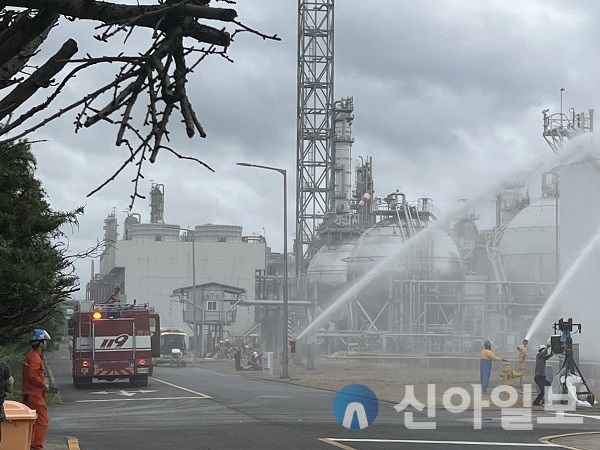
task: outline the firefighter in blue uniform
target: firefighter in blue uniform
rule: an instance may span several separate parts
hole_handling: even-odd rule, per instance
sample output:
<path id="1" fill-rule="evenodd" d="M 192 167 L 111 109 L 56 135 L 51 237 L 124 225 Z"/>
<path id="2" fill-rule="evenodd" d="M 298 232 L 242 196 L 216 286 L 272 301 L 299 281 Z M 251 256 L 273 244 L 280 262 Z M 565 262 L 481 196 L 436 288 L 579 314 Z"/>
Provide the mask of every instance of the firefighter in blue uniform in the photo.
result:
<path id="1" fill-rule="evenodd" d="M 491 374 L 492 364 L 493 361 L 506 361 L 506 360 L 498 356 L 491 350 L 492 343 L 489 339 L 484 342 L 484 348 L 480 354 L 480 379 L 482 391 L 482 394 L 487 394 L 487 387 L 488 389 Z"/>

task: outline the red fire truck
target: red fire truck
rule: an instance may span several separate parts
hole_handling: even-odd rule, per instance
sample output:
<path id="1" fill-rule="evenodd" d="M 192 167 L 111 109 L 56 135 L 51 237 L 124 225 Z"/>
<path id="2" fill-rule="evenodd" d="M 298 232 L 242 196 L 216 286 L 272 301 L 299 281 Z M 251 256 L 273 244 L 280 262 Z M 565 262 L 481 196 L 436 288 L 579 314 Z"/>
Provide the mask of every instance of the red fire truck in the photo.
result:
<path id="1" fill-rule="evenodd" d="M 146 304 L 97 304 L 87 301 L 80 301 L 75 313 L 68 323 L 73 336 L 72 373 L 74 386 L 78 388 L 92 383 L 92 379 L 112 381 L 119 379 L 128 379 L 131 386 L 147 386 L 148 377 L 152 375 L 152 356 L 160 356 L 160 327 L 159 316 Z"/>

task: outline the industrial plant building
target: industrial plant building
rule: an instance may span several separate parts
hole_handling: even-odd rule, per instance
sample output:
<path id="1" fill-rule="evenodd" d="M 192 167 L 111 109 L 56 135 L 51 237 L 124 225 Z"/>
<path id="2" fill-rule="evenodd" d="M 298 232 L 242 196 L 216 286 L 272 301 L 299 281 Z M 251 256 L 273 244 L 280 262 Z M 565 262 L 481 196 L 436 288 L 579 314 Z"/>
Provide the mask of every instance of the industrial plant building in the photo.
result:
<path id="1" fill-rule="evenodd" d="M 164 186 L 152 185 L 150 223 L 143 223 L 137 215 L 127 216 L 120 240 L 114 213 L 105 220 L 106 249 L 100 260 L 100 271 L 88 286 L 88 299 L 103 302 L 117 285 L 126 301 L 147 301 L 160 313 L 163 325 L 196 328 L 202 343 L 213 342 L 218 338 L 258 338 L 262 349 L 280 352 L 284 329 L 289 340 L 297 340 L 299 359 L 311 346 L 323 353 L 354 349 L 365 351 L 438 354 L 473 354 L 485 339 L 492 339 L 499 352 L 515 348 L 599 225 L 594 213 L 600 204 L 600 166 L 590 152 L 575 153 L 567 164 L 557 164 L 535 177 L 541 195 L 531 199 L 527 183 L 517 180 L 503 183 L 492 195 L 495 203 L 495 225 L 490 229 L 479 229 L 477 216 L 467 203 L 456 213 L 444 216 L 429 197 L 410 199 L 397 190 L 379 196 L 374 183 L 372 158 L 363 158 L 353 167 L 351 158 L 353 103 L 351 98 L 336 102 L 334 151 L 328 204 L 331 208 L 309 229 L 297 230 L 312 237 L 304 243 L 295 241 L 294 254 L 271 253 L 263 237 L 243 236 L 241 226 L 201 224 L 189 230 L 163 222 Z M 558 156 L 567 142 L 593 131 L 593 110 L 588 113 L 544 115 L 544 136 Z M 221 303 L 213 303 L 205 286 L 220 286 Z M 309 214 L 298 212 L 297 223 L 306 225 Z M 576 295 L 587 296 L 600 287 L 587 287 Z M 285 318 L 282 307 L 286 290 L 289 309 Z M 551 334 L 549 323 L 538 338 Z M 582 209 L 582 194 L 592 206 Z M 224 300 L 225 292 L 235 296 Z"/>
<path id="2" fill-rule="evenodd" d="M 177 225 L 163 223 L 164 186 L 153 183 L 151 193 L 151 223 L 143 223 L 138 214 L 128 216 L 123 225 L 123 232 L 119 235 L 116 215 L 112 212 L 104 221 L 104 251 L 100 258 L 100 270 L 87 285 L 87 299 L 101 304 L 109 298 L 115 287 L 119 287 L 120 302 L 125 303 L 147 303 L 159 313 L 162 326 L 181 328 L 193 335 L 193 313 L 195 300 L 197 311 L 196 321 L 199 329 L 205 315 L 207 324 L 222 325 L 214 327 L 218 338 L 241 335 L 254 324 L 254 307 L 240 306 L 240 301 L 254 301 L 255 272 L 264 269 L 266 246 L 264 238 L 256 236 L 242 236 L 242 227 L 235 225 L 218 225 L 210 224 L 198 225 L 191 229 L 184 229 Z M 216 296 L 215 288 L 207 292 L 208 298 L 203 297 L 204 288 L 209 282 L 234 289 L 240 294 L 234 305 L 227 302 L 227 310 L 222 311 L 222 322 L 214 317 L 214 313 L 220 313 L 222 309 L 210 296 L 211 292 Z"/>

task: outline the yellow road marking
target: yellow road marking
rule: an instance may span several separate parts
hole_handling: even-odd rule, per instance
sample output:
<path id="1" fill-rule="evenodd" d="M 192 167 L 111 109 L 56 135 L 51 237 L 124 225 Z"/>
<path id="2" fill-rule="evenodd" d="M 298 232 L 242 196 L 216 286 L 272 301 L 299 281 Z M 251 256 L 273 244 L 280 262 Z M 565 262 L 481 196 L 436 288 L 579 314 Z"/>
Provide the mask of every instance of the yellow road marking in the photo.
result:
<path id="1" fill-rule="evenodd" d="M 69 450 L 80 450 L 78 439 L 74 437 L 67 437 L 67 445 Z"/>
<path id="2" fill-rule="evenodd" d="M 600 432 L 594 431 L 589 432 L 584 432 L 570 433 L 550 436 L 546 436 L 539 439 L 540 442 L 550 445 L 559 446 L 569 450 L 582 450 L 577 447 L 573 447 L 565 445 L 552 442 L 553 439 L 564 437 L 568 437 L 582 435 L 596 434 L 600 434 Z"/>
<path id="3" fill-rule="evenodd" d="M 319 440 L 323 442 L 334 446 L 345 450 L 356 450 L 355 448 L 351 447 L 348 446 L 335 441 L 328 438 L 319 438 Z"/>
<path id="4" fill-rule="evenodd" d="M 163 380 L 158 379 L 154 377 L 151 377 L 151 379 L 160 383 L 188 392 L 192 393 L 200 397 L 205 398 L 212 398 L 212 397 L 206 394 L 196 391 L 177 385 L 168 382 Z"/>

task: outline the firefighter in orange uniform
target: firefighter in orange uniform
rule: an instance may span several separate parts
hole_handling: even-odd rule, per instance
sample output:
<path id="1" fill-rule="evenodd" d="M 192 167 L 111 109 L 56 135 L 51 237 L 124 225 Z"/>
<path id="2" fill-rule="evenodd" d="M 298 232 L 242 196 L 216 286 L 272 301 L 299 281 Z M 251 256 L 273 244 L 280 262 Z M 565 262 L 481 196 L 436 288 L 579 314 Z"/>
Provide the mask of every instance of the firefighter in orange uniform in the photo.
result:
<path id="1" fill-rule="evenodd" d="M 37 418 L 33 430 L 31 449 L 39 450 L 43 449 L 48 422 L 48 418 L 47 407 L 45 399 L 45 393 L 49 392 L 49 387 L 46 383 L 43 355 L 43 351 L 48 345 L 47 341 L 51 339 L 47 332 L 42 329 L 34 329 L 30 342 L 32 348 L 26 355 L 23 363 L 22 378 L 22 387 L 23 403 L 37 412 Z"/>
<path id="2" fill-rule="evenodd" d="M 114 291 L 106 302 L 106 303 L 111 304 L 118 302 L 120 300 L 119 297 L 120 287 L 116 286 L 118 287 L 115 287 Z"/>

